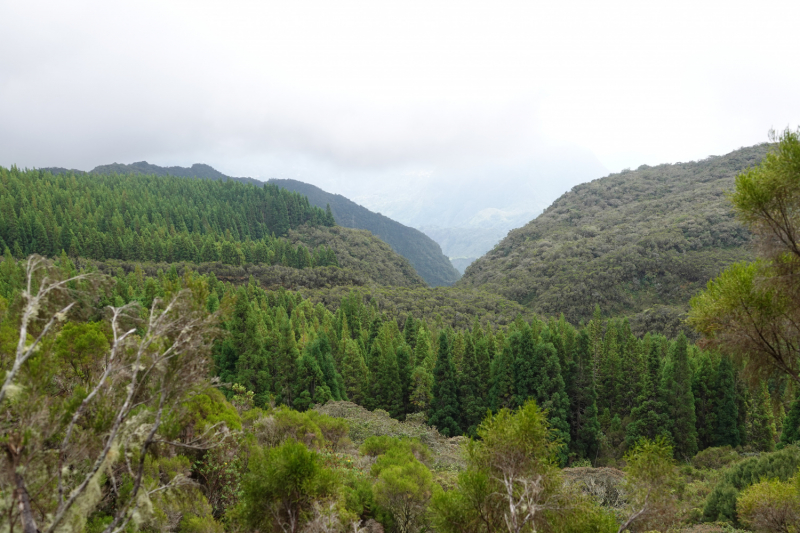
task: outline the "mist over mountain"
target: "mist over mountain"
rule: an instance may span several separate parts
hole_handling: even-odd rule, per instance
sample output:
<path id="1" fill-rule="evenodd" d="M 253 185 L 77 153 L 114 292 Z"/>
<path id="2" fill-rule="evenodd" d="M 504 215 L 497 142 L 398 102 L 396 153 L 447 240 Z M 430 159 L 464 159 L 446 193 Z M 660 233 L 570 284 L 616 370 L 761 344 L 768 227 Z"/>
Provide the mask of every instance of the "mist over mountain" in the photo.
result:
<path id="1" fill-rule="evenodd" d="M 489 251 L 511 230 L 522 226 L 539 214 L 564 192 L 577 185 L 607 174 L 607 170 L 591 152 L 572 147 L 557 147 L 520 161 L 512 161 L 502 166 L 467 168 L 440 174 L 435 171 L 409 174 L 402 180 L 377 180 L 349 196 L 356 202 L 402 223 L 419 229 L 435 240 L 454 264 L 467 264 Z"/>

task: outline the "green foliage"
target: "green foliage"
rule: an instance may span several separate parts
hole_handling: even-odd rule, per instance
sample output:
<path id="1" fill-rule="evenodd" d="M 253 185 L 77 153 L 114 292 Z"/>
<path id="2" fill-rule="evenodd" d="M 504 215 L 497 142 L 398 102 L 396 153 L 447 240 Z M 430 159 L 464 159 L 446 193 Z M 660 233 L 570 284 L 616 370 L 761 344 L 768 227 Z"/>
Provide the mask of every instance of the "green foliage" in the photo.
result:
<path id="1" fill-rule="evenodd" d="M 459 426 L 460 412 L 458 401 L 457 385 L 455 373 L 452 363 L 450 342 L 446 334 L 443 330 L 438 337 L 438 351 L 436 363 L 433 373 L 433 396 L 429 410 L 428 423 L 437 428 L 444 436 L 454 436 L 462 434 Z"/>
<path id="2" fill-rule="evenodd" d="M 569 420 L 570 428 L 570 452 L 581 458 L 596 457 L 599 445 L 598 438 L 599 426 L 597 403 L 597 395 L 590 350 L 590 338 L 585 329 L 578 334 L 574 355 L 574 359 L 569 369 L 569 378 L 567 394 L 570 400 Z"/>
<path id="3" fill-rule="evenodd" d="M 709 523 L 717 520 L 735 522 L 737 509 L 736 502 L 739 494 L 745 489 L 763 479 L 777 479 L 781 481 L 787 481 L 795 473 L 800 465 L 800 449 L 794 446 L 788 446 L 780 451 L 746 459 L 729 468 L 709 496 L 703 511 L 703 519 Z"/>
<path id="4" fill-rule="evenodd" d="M 255 449 L 250 460 L 249 471 L 242 481 L 242 516 L 249 527 L 267 531 L 299 531 L 304 523 L 308 522 L 312 515 L 314 502 L 334 498 L 338 489 L 339 481 L 334 473 L 322 465 L 318 454 L 291 438 L 277 447 L 269 449 Z"/>
<path id="5" fill-rule="evenodd" d="M 642 382 L 641 386 L 642 394 L 639 399 L 639 404 L 630 412 L 633 420 L 627 427 L 627 439 L 631 445 L 643 437 L 653 441 L 660 436 L 669 436 L 671 423 L 667 409 L 660 387 L 662 368 L 660 356 L 660 346 L 654 342 L 651 346 L 647 358 L 647 368 L 642 377 Z"/>
<path id="6" fill-rule="evenodd" d="M 0 209 L 0 237 L 10 246 L 18 245 L 24 255 L 35 253 L 53 257 L 63 250 L 71 256 L 81 256 L 101 260 L 109 258 L 132 260 L 198 261 L 203 246 L 221 245 L 221 260 L 230 264 L 239 264 L 247 253 L 239 246 L 245 243 L 252 254 L 258 241 L 277 252 L 286 251 L 271 235 L 286 235 L 288 230 L 305 224 L 316 225 L 329 224 L 324 211 L 309 204 L 307 198 L 271 185 L 260 187 L 233 182 L 194 180 L 168 176 L 142 175 L 54 175 L 43 171 L 0 168 L 0 197 L 5 198 Z"/>
<path id="7" fill-rule="evenodd" d="M 715 386 L 717 395 L 715 443 L 718 446 L 738 446 L 743 438 L 738 429 L 738 406 L 736 402 L 736 387 L 734 370 L 730 358 L 723 356 L 720 361 L 717 373 Z"/>
<path id="8" fill-rule="evenodd" d="M 780 444 L 784 446 L 790 444 L 797 443 L 800 439 L 800 392 L 797 397 L 792 403 L 792 405 L 783 423 L 783 427 L 780 439 Z"/>
<path id="9" fill-rule="evenodd" d="M 394 528 L 402 533 L 419 531 L 424 526 L 428 502 L 436 489 L 431 472 L 419 459 L 426 459 L 430 456 L 427 448 L 418 441 L 381 436 L 367 438 L 360 452 L 377 458 L 371 469 L 371 474 L 377 479 L 374 487 L 376 503 L 390 514 Z"/>
<path id="10" fill-rule="evenodd" d="M 673 316 L 653 317 L 647 310 L 665 308 L 678 315 L 686 311 L 690 297 L 725 266 L 752 257 L 746 246 L 750 237 L 748 232 L 736 219 L 722 192 L 732 187 L 737 173 L 759 162 L 766 154 L 768 146 L 741 149 L 722 157 L 712 157 L 701 161 L 652 167 L 644 166 L 579 185 L 563 195 L 533 221 L 513 231 L 491 251 L 468 267 L 457 287 L 480 287 L 518 302 L 543 315 L 563 314 L 571 323 L 587 322 L 596 303 L 613 316 L 638 314 L 637 321 L 655 327 L 675 328 Z"/>
<path id="11" fill-rule="evenodd" d="M 767 388 L 766 383 L 762 382 L 756 391 L 751 395 L 748 412 L 747 423 L 747 430 L 748 444 L 757 450 L 762 451 L 773 451 L 775 448 L 776 430 L 773 412 L 771 407 L 770 396 Z"/>
<path id="12" fill-rule="evenodd" d="M 476 431 L 481 440 L 470 441 L 466 448 L 468 468 L 459 474 L 457 487 L 435 495 L 431 503 L 432 521 L 436 531 L 473 533 L 491 531 L 581 531 L 612 532 L 617 530 L 616 521 L 610 513 L 603 511 L 583 495 L 566 490 L 556 465 L 560 444 L 551 440 L 552 435 L 545 413 L 539 409 L 534 401 L 529 401 L 514 412 L 505 409 L 486 418 Z"/>
<path id="13" fill-rule="evenodd" d="M 433 287 L 453 284 L 460 276 L 448 259 L 442 252 L 440 246 L 429 237 L 418 230 L 403 225 L 380 214 L 372 212 L 340 195 L 330 194 L 312 185 L 289 179 L 270 179 L 271 183 L 306 196 L 311 204 L 323 208 L 327 208 L 338 225 L 349 228 L 367 230 L 391 246 L 393 250 L 408 260 L 426 283 Z"/>
<path id="14" fill-rule="evenodd" d="M 746 526 L 758 532 L 773 532 L 777 533 L 797 531 L 797 527 L 800 522 L 800 475 L 795 475 L 793 479 L 783 482 L 776 479 L 762 481 L 751 486 L 742 492 L 737 501 L 737 508 L 740 521 Z"/>
<path id="15" fill-rule="evenodd" d="M 625 456 L 626 465 L 625 469 L 626 479 L 624 484 L 629 498 L 629 517 L 624 526 L 636 525 L 636 530 L 646 531 L 654 526 L 665 529 L 678 521 L 676 510 L 676 491 L 678 480 L 673 459 L 673 450 L 666 438 L 661 437 L 655 440 L 641 438 L 628 452 Z"/>
<path id="16" fill-rule="evenodd" d="M 725 446 L 707 448 L 696 455 L 692 460 L 692 464 L 699 469 L 704 469 L 717 470 L 741 459 L 740 454 L 733 449 L 729 444 Z"/>
<path id="17" fill-rule="evenodd" d="M 671 421 L 672 439 L 676 456 L 688 459 L 695 455 L 697 451 L 697 434 L 694 396 L 692 390 L 692 372 L 689 366 L 688 355 L 688 346 L 686 337 L 681 334 L 671 348 L 669 358 L 663 372 L 662 386 L 662 393 L 667 406 L 667 413 Z"/>
<path id="18" fill-rule="evenodd" d="M 746 361 L 746 372 L 756 379 L 778 374 L 784 374 L 800 380 L 800 360 L 795 350 L 784 349 L 797 342 L 796 318 L 800 312 L 796 296 L 798 288 L 796 270 L 800 255 L 795 239 L 800 224 L 796 210 L 800 202 L 800 167 L 797 162 L 800 151 L 800 133 L 787 130 L 779 136 L 771 135 L 778 142 L 760 164 L 738 175 L 731 200 L 739 217 L 753 233 L 759 256 L 755 263 L 732 265 L 707 285 L 706 290 L 692 299 L 689 320 L 712 344 L 721 347 L 727 352 L 741 356 Z"/>

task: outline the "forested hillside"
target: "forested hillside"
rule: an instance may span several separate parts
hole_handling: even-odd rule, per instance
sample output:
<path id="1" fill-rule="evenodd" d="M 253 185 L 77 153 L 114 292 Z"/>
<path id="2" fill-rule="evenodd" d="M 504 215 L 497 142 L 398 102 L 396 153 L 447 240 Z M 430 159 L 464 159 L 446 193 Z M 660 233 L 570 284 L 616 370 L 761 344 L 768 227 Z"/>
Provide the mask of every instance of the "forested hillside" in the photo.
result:
<path id="1" fill-rule="evenodd" d="M 501 294 L 543 314 L 563 313 L 573 323 L 589 319 L 595 304 L 612 315 L 636 315 L 634 321 L 656 327 L 658 321 L 671 322 L 686 311 L 690 297 L 729 264 L 752 257 L 748 247 L 749 233 L 736 219 L 724 192 L 733 189 L 735 176 L 743 170 L 758 163 L 767 152 L 768 145 L 759 145 L 701 161 L 651 167 L 644 166 L 577 186 L 557 200 L 541 215 L 525 226 L 513 231 L 490 252 L 468 267 L 458 287 L 476 287 Z"/>
<path id="2" fill-rule="evenodd" d="M 452 285 L 460 276 L 459 272 L 454 268 L 437 243 L 420 231 L 403 225 L 380 214 L 368 210 L 342 196 L 328 193 L 312 185 L 294 180 L 284 180 L 274 179 L 269 182 L 287 190 L 298 193 L 307 198 L 311 205 L 324 209 L 330 206 L 335 222 L 343 227 L 367 230 L 391 246 L 394 251 L 409 261 L 412 266 L 427 284 L 434 286 Z M 142 161 L 130 164 L 113 164 L 97 166 L 88 173 L 60 168 L 44 168 L 39 170 L 53 173 L 141 175 L 191 177 L 225 181 L 237 181 L 261 187 L 264 183 L 252 178 L 230 177 L 205 164 L 195 164 L 190 167 L 162 167 Z"/>
<path id="3" fill-rule="evenodd" d="M 343 278 L 387 285 L 423 286 L 424 282 L 404 258 L 396 254 L 384 243 L 369 233 L 336 227 L 331 213 L 310 205 L 306 197 L 272 185 L 257 186 L 230 181 L 190 180 L 168 176 L 140 175 L 51 174 L 44 171 L 23 171 L 0 168 L 0 246 L 9 248 L 17 258 L 36 253 L 52 257 L 63 251 L 73 258 L 155 262 L 219 263 L 234 266 L 246 264 L 279 265 L 300 269 L 315 267 L 340 266 L 352 273 Z"/>
<path id="4" fill-rule="evenodd" d="M 151 175 L 162 176 L 193 177 L 224 181 L 233 180 L 252 184 L 260 187 L 264 182 L 252 178 L 232 177 L 225 175 L 208 165 L 202 164 L 194 164 L 190 167 L 181 167 L 177 166 L 165 167 L 151 164 L 145 161 L 128 164 L 116 163 L 98 166 L 88 172 L 92 174 Z M 84 174 L 88 173 L 78 170 L 70 170 L 59 167 L 51 167 L 38 169 L 56 174 L 69 173 Z"/>
<path id="5" fill-rule="evenodd" d="M 456 282 L 460 276 L 458 272 L 443 253 L 439 244 L 420 231 L 404 225 L 378 213 L 373 212 L 340 195 L 328 193 L 313 185 L 290 179 L 272 179 L 268 182 L 307 196 L 311 204 L 320 207 L 330 206 L 337 224 L 346 227 L 368 230 L 388 244 L 398 253 L 409 260 L 422 278 L 431 286 L 448 286 Z"/>

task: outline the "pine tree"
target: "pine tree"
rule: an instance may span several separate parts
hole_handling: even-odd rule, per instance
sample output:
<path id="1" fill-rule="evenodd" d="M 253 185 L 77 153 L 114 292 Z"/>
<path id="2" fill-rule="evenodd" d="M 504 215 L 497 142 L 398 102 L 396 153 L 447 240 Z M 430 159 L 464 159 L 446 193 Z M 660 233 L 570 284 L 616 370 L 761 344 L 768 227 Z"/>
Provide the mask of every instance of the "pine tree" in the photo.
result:
<path id="1" fill-rule="evenodd" d="M 639 342 L 632 332 L 627 318 L 626 317 L 618 327 L 618 342 L 620 353 L 619 359 L 620 363 L 617 383 L 618 405 L 618 414 L 623 418 L 629 417 L 632 409 L 638 404 L 638 399 L 641 394 L 640 386 L 642 379 L 643 362 L 639 349 Z"/>
<path id="2" fill-rule="evenodd" d="M 320 336 L 308 345 L 306 349 L 316 360 L 319 367 L 323 374 L 325 384 L 330 391 L 331 399 L 337 401 L 344 399 L 344 389 L 343 378 L 336 369 L 331 350 L 331 346 L 326 333 L 323 331 Z"/>
<path id="3" fill-rule="evenodd" d="M 273 390 L 277 402 L 287 405 L 293 405 L 298 360 L 300 355 L 297 345 L 293 326 L 287 315 L 283 313 L 280 327 L 280 343 L 274 360 L 273 383 Z"/>
<path id="4" fill-rule="evenodd" d="M 714 441 L 714 446 L 730 446 L 735 447 L 741 445 L 741 436 L 738 423 L 739 415 L 739 408 L 737 403 L 736 380 L 732 363 L 729 357 L 723 355 L 718 365 L 714 389 L 717 395 L 716 402 L 716 419 Z"/>
<path id="5" fill-rule="evenodd" d="M 360 405 L 366 405 L 369 379 L 369 372 L 357 342 L 349 338 L 343 340 L 342 372 L 342 376 L 345 386 L 346 394 L 350 401 Z"/>
<path id="6" fill-rule="evenodd" d="M 629 447 L 642 437 L 653 440 L 660 436 L 671 438 L 670 428 L 671 426 L 667 406 L 663 399 L 660 387 L 662 376 L 661 348 L 659 341 L 648 342 L 650 346 L 646 362 L 646 371 L 641 378 L 642 382 L 640 386 L 641 394 L 638 401 L 638 405 L 631 412 L 632 421 L 628 425 L 626 429 L 626 437 Z"/>
<path id="7" fill-rule="evenodd" d="M 300 411 L 304 411 L 310 408 L 314 404 L 323 404 L 332 398 L 331 392 L 325 381 L 323 373 L 319 366 L 315 357 L 307 351 L 305 351 L 297 364 L 295 387 L 293 398 L 293 407 Z"/>
<path id="8" fill-rule="evenodd" d="M 747 429 L 747 444 L 759 451 L 773 451 L 775 448 L 775 443 L 776 431 L 769 392 L 765 382 L 762 381 L 757 389 L 751 396 L 748 412 Z"/>
<path id="9" fill-rule="evenodd" d="M 430 407 L 433 396 L 433 376 L 423 365 L 415 367 L 412 373 L 411 378 L 409 400 L 412 412 L 427 412 Z"/>
<path id="10" fill-rule="evenodd" d="M 570 450 L 579 458 L 594 458 L 598 452 L 600 427 L 596 399 L 596 389 L 594 381 L 590 338 L 585 327 L 577 336 L 574 357 L 574 362 L 569 387 L 567 391 L 570 402 L 569 420 L 570 428 Z"/>
<path id="11" fill-rule="evenodd" d="M 417 323 L 411 313 L 409 313 L 406 318 L 403 331 L 405 342 L 410 346 L 412 350 L 415 348 L 416 344 L 417 327 L 418 327 Z"/>
<path id="12" fill-rule="evenodd" d="M 414 354 L 406 343 L 402 341 L 396 349 L 396 355 L 401 394 L 402 410 L 403 416 L 411 411 L 411 407 L 409 398 L 410 394 L 412 368 L 411 363 Z"/>
<path id="13" fill-rule="evenodd" d="M 515 399 L 516 395 L 514 385 L 514 358 L 510 346 L 506 342 L 501 353 L 495 357 L 491 364 L 491 388 L 489 394 L 489 404 L 492 411 L 496 412 L 504 408 L 512 409 L 516 406 Z"/>
<path id="14" fill-rule="evenodd" d="M 456 436 L 462 433 L 458 423 L 460 415 L 458 400 L 457 384 L 451 359 L 450 344 L 446 333 L 442 331 L 439 335 L 439 347 L 436 364 L 433 374 L 434 381 L 433 388 L 433 399 L 429 411 L 428 423 L 437 428 L 443 436 Z"/>
<path id="15" fill-rule="evenodd" d="M 254 392 L 254 400 L 257 406 L 263 407 L 269 403 L 271 385 L 270 358 L 265 345 L 263 332 L 246 292 L 240 288 L 237 292 L 233 313 L 226 327 L 230 335 L 217 346 L 215 359 L 218 373 L 223 382 L 237 383 Z M 156 294 L 146 296 L 151 301 Z"/>
<path id="16" fill-rule="evenodd" d="M 695 401 L 696 424 L 698 439 L 698 446 L 700 450 L 713 446 L 716 440 L 717 426 L 717 403 L 720 395 L 716 389 L 717 377 L 717 370 L 710 354 L 704 352 L 697 355 L 695 359 L 696 370 L 693 377 L 693 393 Z"/>
<path id="17" fill-rule="evenodd" d="M 608 326 L 603 339 L 602 356 L 599 367 L 598 392 L 598 406 L 601 410 L 608 409 L 611 413 L 618 414 L 621 406 L 620 395 L 622 373 L 617 325 L 615 321 L 611 321 Z"/>
<path id="18" fill-rule="evenodd" d="M 409 399 L 413 412 L 427 412 L 430 407 L 433 396 L 433 370 L 435 363 L 434 357 L 430 345 L 430 336 L 423 323 L 417 330 L 416 345 L 414 356 L 415 365 L 411 375 Z"/>
<path id="19" fill-rule="evenodd" d="M 483 388 L 481 384 L 481 373 L 476 356 L 476 352 L 472 336 L 466 336 L 464 356 L 462 364 L 462 370 L 459 374 L 459 404 L 461 408 L 462 415 L 460 424 L 466 434 L 474 437 L 477 427 L 482 421 L 487 411 L 486 399 L 481 393 Z"/>
<path id="20" fill-rule="evenodd" d="M 789 412 L 784 420 L 780 441 L 781 446 L 790 445 L 800 440 L 800 393 L 799 391 L 790 408 Z"/>
<path id="21" fill-rule="evenodd" d="M 517 325 L 517 330 L 510 335 L 508 339 L 513 359 L 514 391 L 515 389 L 514 407 L 522 406 L 529 398 L 537 396 L 536 384 L 538 373 L 542 370 L 537 367 L 534 358 L 534 343 L 533 332 L 527 323 L 522 322 Z"/>
<path id="22" fill-rule="evenodd" d="M 684 458 L 691 458 L 697 453 L 697 439 L 695 405 L 692 389 L 692 374 L 688 359 L 688 344 L 685 336 L 682 332 L 673 344 L 667 366 L 664 370 L 664 377 L 662 383 L 662 389 L 672 427 L 671 432 L 674 444 L 674 451 L 677 457 Z"/>
<path id="23" fill-rule="evenodd" d="M 533 386 L 533 396 L 541 408 L 547 411 L 553 436 L 560 442 L 559 457 L 562 465 L 566 464 L 568 447 L 570 442 L 569 424 L 568 422 L 569 402 L 566 392 L 557 351 L 551 343 L 539 342 L 534 345 L 532 362 L 534 367 L 539 371 L 534 375 Z"/>

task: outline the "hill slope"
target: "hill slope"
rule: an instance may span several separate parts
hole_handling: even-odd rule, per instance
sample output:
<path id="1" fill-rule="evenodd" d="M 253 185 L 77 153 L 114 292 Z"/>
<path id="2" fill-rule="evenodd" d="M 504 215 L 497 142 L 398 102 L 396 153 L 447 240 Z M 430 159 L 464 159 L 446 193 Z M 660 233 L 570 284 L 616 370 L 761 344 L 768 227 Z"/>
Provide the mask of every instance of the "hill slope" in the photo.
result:
<path id="1" fill-rule="evenodd" d="M 138 174 L 52 173 L 40 170 L 6 169 L 0 166 L 0 252 L 7 247 L 19 258 L 35 253 L 53 257 L 65 251 L 72 257 L 103 261 L 225 264 L 225 268 L 249 265 L 294 267 L 299 270 L 339 266 L 348 272 L 343 275 L 333 272 L 295 274 L 292 281 L 324 277 L 323 285 L 356 282 L 408 287 L 424 287 L 425 283 L 406 260 L 377 237 L 365 231 L 336 227 L 331 214 L 311 205 L 303 195 L 261 182 L 256 186 L 235 181 L 212 180 Z"/>
<path id="2" fill-rule="evenodd" d="M 425 281 L 432 286 L 442 286 L 451 285 L 459 279 L 460 275 L 443 253 L 439 245 L 425 234 L 413 228 L 408 227 L 380 214 L 372 212 L 340 195 L 328 193 L 312 185 L 294 180 L 273 179 L 268 181 L 286 190 L 306 195 L 312 205 L 325 209 L 329 204 L 335 219 L 340 226 L 358 229 L 366 229 L 391 246 L 395 252 L 407 259 Z M 190 167 L 162 167 L 142 161 L 129 164 L 114 163 L 95 167 L 89 174 L 151 175 L 162 176 L 192 177 L 223 181 L 232 180 L 253 184 L 259 187 L 263 186 L 264 182 L 252 178 L 228 176 L 205 164 L 195 164 Z M 54 174 L 72 173 L 76 174 L 88 174 L 81 171 L 55 167 L 39 169 Z"/>
<path id="3" fill-rule="evenodd" d="M 406 258 L 399 255 L 387 244 L 368 231 L 337 226 L 329 227 L 307 225 L 290 231 L 288 237 L 292 244 L 302 244 L 311 249 L 316 249 L 322 246 L 328 247 L 334 251 L 341 268 L 361 273 L 379 285 L 410 287 L 424 287 L 426 284 Z"/>
<path id="4" fill-rule="evenodd" d="M 442 286 L 451 285 L 459 279 L 460 275 L 443 253 L 440 246 L 432 239 L 420 231 L 404 225 L 378 213 L 373 212 L 340 195 L 329 193 L 313 185 L 290 179 L 272 179 L 268 182 L 291 191 L 300 193 L 308 197 L 311 204 L 323 208 L 329 205 L 338 225 L 351 228 L 366 229 L 386 242 L 398 253 L 408 259 L 423 279 L 431 286 Z"/>
<path id="5" fill-rule="evenodd" d="M 751 257 L 747 247 L 750 235 L 737 221 L 723 193 L 734 186 L 735 176 L 745 168 L 757 164 L 768 150 L 768 145 L 759 145 L 701 161 L 652 167 L 644 166 L 577 186 L 562 196 L 539 216 L 524 227 L 514 230 L 490 252 L 469 267 L 457 286 L 482 288 L 499 293 L 538 312 L 549 315 L 562 313 L 573 323 L 590 317 L 595 304 L 599 304 L 606 315 L 639 315 L 644 322 L 654 320 L 653 313 L 667 316 L 684 311 L 691 296 L 727 264 Z"/>

